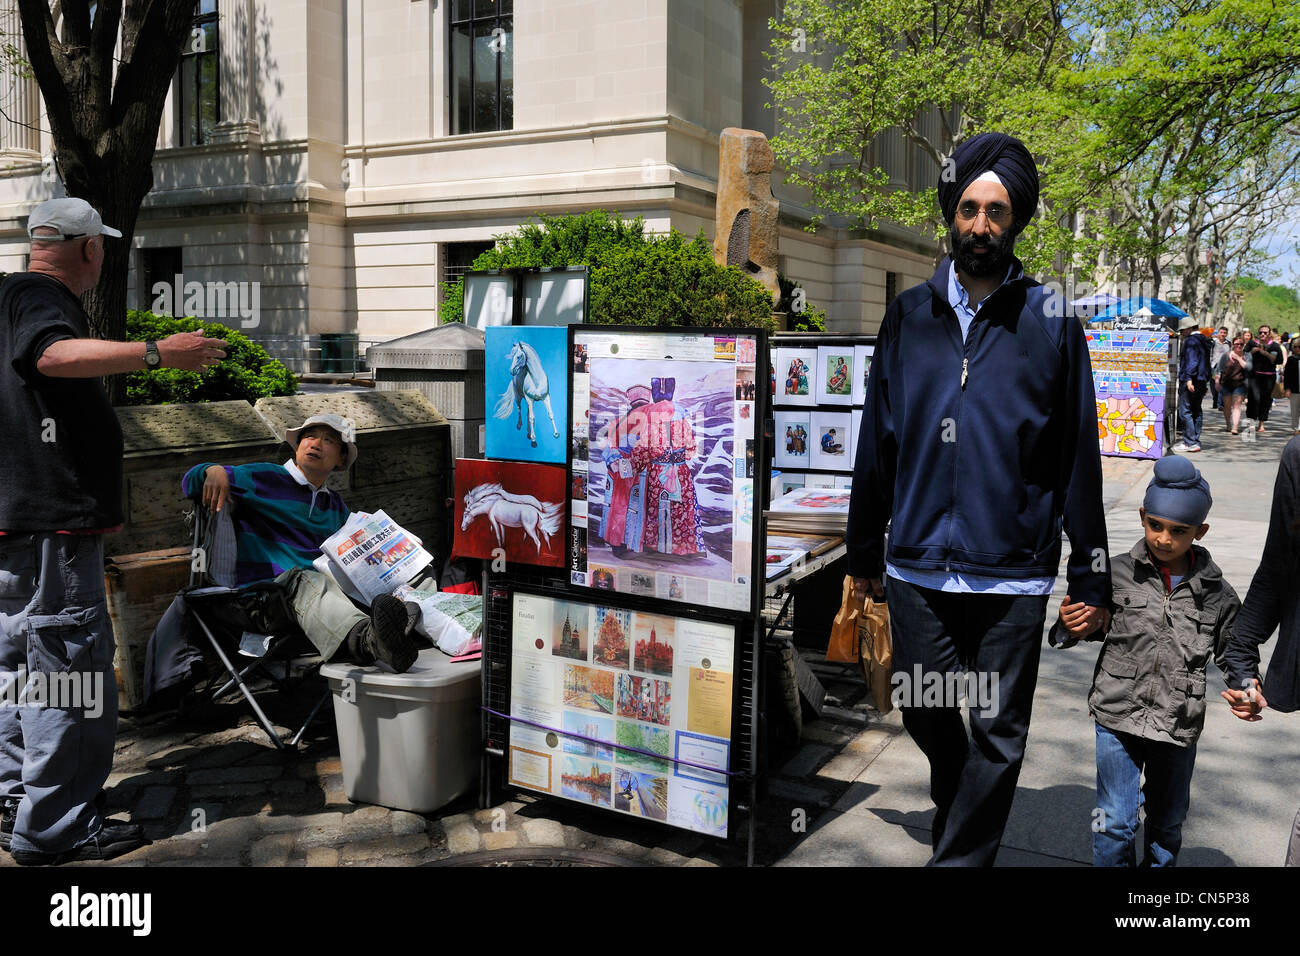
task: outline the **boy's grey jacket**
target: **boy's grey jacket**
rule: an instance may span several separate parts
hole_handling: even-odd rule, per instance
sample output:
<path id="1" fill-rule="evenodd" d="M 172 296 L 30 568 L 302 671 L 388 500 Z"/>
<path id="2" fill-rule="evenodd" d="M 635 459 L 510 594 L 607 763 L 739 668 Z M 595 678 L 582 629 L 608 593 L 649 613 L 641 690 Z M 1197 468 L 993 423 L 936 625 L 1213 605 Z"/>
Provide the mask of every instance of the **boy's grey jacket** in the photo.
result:
<path id="1" fill-rule="evenodd" d="M 1206 668 L 1212 653 L 1221 670 L 1223 653 L 1241 602 L 1205 549 L 1193 544 L 1194 563 L 1191 573 L 1166 596 L 1162 575 L 1149 554 L 1143 538 L 1128 553 L 1112 557 L 1112 622 L 1095 669 L 1088 706 L 1097 723 L 1111 730 L 1184 747 L 1195 742 L 1203 727 L 1206 705 Z M 1078 640 L 1067 635 L 1058 620 L 1047 637 L 1052 646 L 1070 646 Z"/>

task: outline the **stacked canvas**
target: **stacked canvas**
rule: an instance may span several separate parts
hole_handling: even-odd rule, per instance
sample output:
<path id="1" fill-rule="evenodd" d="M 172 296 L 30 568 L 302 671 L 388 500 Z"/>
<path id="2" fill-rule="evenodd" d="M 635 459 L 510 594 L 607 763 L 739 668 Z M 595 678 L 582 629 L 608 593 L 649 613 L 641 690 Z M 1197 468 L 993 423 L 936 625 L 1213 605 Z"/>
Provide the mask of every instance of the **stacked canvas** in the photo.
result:
<path id="1" fill-rule="evenodd" d="M 844 534 L 846 529 L 850 497 L 850 491 L 846 489 L 806 488 L 794 488 L 772 502 L 770 510 L 766 513 L 768 532 L 816 532 Z"/>

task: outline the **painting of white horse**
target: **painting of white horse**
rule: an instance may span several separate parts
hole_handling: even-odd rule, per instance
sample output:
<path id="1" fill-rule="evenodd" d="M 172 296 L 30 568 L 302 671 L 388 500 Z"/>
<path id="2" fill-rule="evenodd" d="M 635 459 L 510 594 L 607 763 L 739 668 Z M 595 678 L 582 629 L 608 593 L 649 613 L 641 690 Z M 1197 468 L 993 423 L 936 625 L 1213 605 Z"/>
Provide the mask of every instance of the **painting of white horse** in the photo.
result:
<path id="1" fill-rule="evenodd" d="M 464 516 L 461 523 L 462 532 L 468 530 L 476 518 L 485 517 L 495 536 L 499 547 L 505 549 L 504 529 L 510 527 L 520 528 L 533 543 L 539 555 L 551 546 L 551 538 L 559 532 L 563 522 L 563 502 L 556 503 L 540 500 L 534 496 L 518 494 L 507 491 L 498 483 L 484 483 L 471 488 L 464 498 Z"/>
<path id="2" fill-rule="evenodd" d="M 507 460 L 538 461 L 559 464 L 566 461 L 568 438 L 568 398 L 567 329 L 536 326 L 496 326 L 485 330 L 485 374 L 489 402 L 486 426 L 486 453 L 488 457 Z"/>
<path id="3" fill-rule="evenodd" d="M 522 429 L 524 406 L 527 412 L 527 434 L 532 448 L 537 446 L 535 423 L 534 402 L 542 402 L 549 416 L 553 431 L 553 437 L 559 438 L 560 433 L 551 404 L 549 380 L 537 351 L 526 342 L 515 342 L 508 355 L 510 383 L 500 396 L 495 412 L 498 419 L 509 419 L 513 413 L 516 417 L 516 429 Z"/>

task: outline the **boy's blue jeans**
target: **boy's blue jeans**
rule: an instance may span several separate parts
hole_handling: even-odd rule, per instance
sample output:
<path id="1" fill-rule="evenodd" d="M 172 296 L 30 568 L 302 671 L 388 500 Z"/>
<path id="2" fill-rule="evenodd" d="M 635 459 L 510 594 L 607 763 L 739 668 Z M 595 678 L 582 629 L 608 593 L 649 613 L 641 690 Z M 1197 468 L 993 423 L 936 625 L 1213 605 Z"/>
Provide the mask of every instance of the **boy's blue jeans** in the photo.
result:
<path id="1" fill-rule="evenodd" d="M 1097 799 L 1102 818 L 1094 824 L 1093 843 L 1094 866 L 1136 866 L 1136 834 L 1139 807 L 1145 805 L 1144 837 L 1145 855 L 1142 866 L 1174 866 L 1181 843 L 1182 825 L 1187 815 L 1190 799 L 1190 785 L 1196 753 L 1195 743 L 1185 748 L 1113 731 L 1096 724 Z M 1146 777 L 1145 785 L 1140 785 L 1144 769 Z"/>

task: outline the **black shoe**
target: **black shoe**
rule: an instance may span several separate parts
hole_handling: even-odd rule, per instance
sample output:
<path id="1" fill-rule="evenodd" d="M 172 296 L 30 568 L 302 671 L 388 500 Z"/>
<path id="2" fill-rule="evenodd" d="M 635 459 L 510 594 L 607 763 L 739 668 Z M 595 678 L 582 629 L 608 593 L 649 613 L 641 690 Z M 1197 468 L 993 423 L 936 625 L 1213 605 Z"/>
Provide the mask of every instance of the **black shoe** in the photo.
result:
<path id="1" fill-rule="evenodd" d="M 385 664 L 398 673 L 406 672 L 414 663 L 418 653 L 417 646 L 411 635 L 415 622 L 406 603 L 392 595 L 383 595 L 375 599 L 371 607 L 371 620 L 366 637 L 367 651 L 377 660 Z"/>
<path id="2" fill-rule="evenodd" d="M 50 853 L 34 850 L 11 849 L 11 855 L 18 864 L 26 866 L 52 866 L 72 862 L 110 860 L 149 844 L 139 825 L 106 819 L 98 833 L 76 847 L 60 853 Z"/>
<path id="3" fill-rule="evenodd" d="M 6 799 L 0 807 L 0 848 L 9 852 L 14 830 L 18 802 Z"/>

